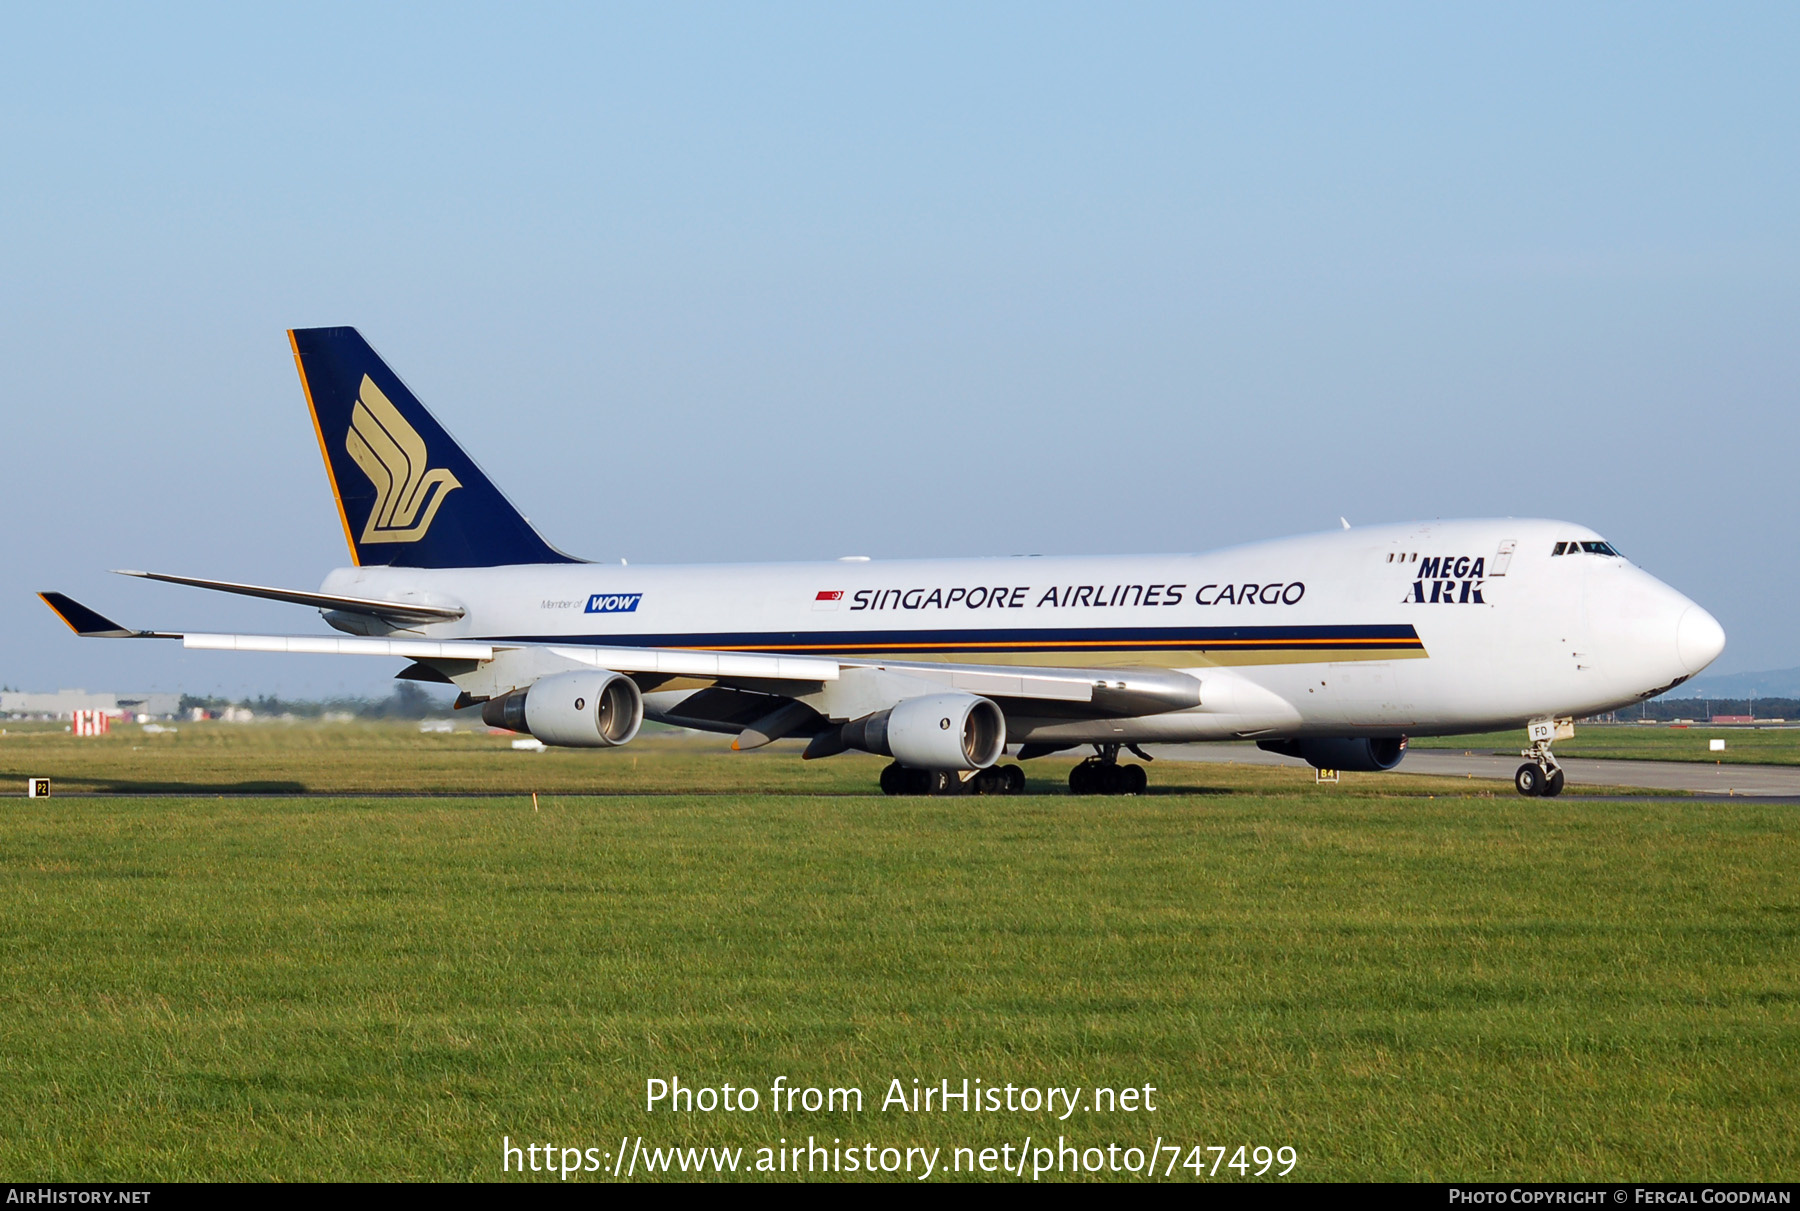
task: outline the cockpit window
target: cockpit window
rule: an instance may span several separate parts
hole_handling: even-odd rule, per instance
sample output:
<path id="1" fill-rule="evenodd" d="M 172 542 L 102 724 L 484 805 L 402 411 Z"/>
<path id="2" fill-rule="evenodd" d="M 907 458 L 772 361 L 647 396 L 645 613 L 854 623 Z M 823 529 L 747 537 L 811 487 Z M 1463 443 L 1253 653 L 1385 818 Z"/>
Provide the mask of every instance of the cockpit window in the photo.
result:
<path id="1" fill-rule="evenodd" d="M 1622 557 L 1609 543 L 1602 541 L 1569 541 L 1556 543 L 1552 553 L 1555 556 L 1583 553 L 1614 557 Z"/>

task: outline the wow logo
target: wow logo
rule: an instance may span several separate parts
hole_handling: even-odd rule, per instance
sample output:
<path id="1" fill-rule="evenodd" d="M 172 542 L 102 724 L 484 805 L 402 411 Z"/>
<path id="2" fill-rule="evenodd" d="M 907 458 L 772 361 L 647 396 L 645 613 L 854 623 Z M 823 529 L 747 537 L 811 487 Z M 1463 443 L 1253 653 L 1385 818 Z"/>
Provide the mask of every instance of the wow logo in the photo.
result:
<path id="1" fill-rule="evenodd" d="M 630 594 L 594 594 L 587 599 L 585 613 L 591 614 L 606 613 L 634 613 L 643 595 L 638 593 Z"/>

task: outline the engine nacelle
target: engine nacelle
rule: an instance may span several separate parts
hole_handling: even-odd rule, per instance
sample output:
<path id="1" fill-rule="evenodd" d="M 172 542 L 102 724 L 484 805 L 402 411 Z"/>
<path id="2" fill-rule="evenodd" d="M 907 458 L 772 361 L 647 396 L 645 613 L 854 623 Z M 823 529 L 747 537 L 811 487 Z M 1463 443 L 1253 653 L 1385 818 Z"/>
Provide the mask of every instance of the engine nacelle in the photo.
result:
<path id="1" fill-rule="evenodd" d="M 1006 724 L 1000 708 L 988 699 L 964 693 L 942 693 L 903 700 L 894 707 L 843 725 L 843 739 L 849 747 L 893 757 L 904 766 L 930 770 L 964 770 L 988 768 L 1000 759 L 1006 744 Z"/>
<path id="2" fill-rule="evenodd" d="M 483 705 L 482 718 L 488 725 L 528 733 L 548 745 L 579 747 L 612 747 L 626 744 L 637 735 L 643 720 L 642 694 L 630 677 L 604 670 L 556 673 Z"/>
<path id="3" fill-rule="evenodd" d="M 1353 772 L 1379 772 L 1394 769 L 1405 755 L 1407 741 L 1405 737 L 1384 737 L 1380 738 L 1309 738 L 1259 742 L 1259 748 L 1304 760 L 1316 768 Z"/>

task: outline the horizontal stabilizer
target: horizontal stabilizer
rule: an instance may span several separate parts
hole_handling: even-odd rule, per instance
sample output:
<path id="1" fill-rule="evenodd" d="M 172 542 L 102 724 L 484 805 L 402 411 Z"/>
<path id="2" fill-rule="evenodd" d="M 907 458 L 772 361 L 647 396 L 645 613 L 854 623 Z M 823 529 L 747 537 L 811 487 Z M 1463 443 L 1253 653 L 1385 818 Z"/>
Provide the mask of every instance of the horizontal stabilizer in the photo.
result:
<path id="1" fill-rule="evenodd" d="M 461 607 L 427 605 L 419 603 L 389 601 L 279 588 L 131 570 L 114 570 L 117 574 L 313 607 L 375 616 L 392 621 L 406 623 L 453 621 L 462 617 L 465 612 Z"/>
<path id="2" fill-rule="evenodd" d="M 62 593 L 51 591 L 39 593 L 40 598 L 80 637 L 133 638 L 178 638 L 176 634 L 136 630 L 124 627 Z"/>

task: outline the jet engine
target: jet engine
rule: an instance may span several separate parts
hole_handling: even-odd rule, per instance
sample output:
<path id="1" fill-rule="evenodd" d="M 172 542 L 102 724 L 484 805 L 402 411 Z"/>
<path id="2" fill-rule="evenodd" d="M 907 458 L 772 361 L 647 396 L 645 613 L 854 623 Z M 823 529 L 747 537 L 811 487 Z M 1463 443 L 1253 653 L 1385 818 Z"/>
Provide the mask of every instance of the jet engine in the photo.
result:
<path id="1" fill-rule="evenodd" d="M 629 677 L 606 670 L 562 672 L 542 678 L 528 687 L 491 700 L 483 706 L 482 719 L 491 726 L 528 733 L 548 745 L 580 747 L 610 747 L 624 745 L 635 737 L 643 721 L 643 700 L 638 687 Z"/>
<path id="2" fill-rule="evenodd" d="M 1007 731 L 1004 716 L 997 704 L 983 697 L 960 693 L 944 693 L 906 699 L 891 708 L 844 724 L 841 738 L 850 747 L 895 758 L 902 765 L 925 770 L 955 770 L 984 769 L 994 764 L 1004 752 Z"/>
<path id="3" fill-rule="evenodd" d="M 1379 772 L 1393 769 L 1403 758 L 1406 748 L 1406 737 L 1382 737 L 1378 738 L 1308 738 L 1258 742 L 1259 748 L 1304 760 L 1316 768 L 1331 769 L 1349 772 Z"/>

